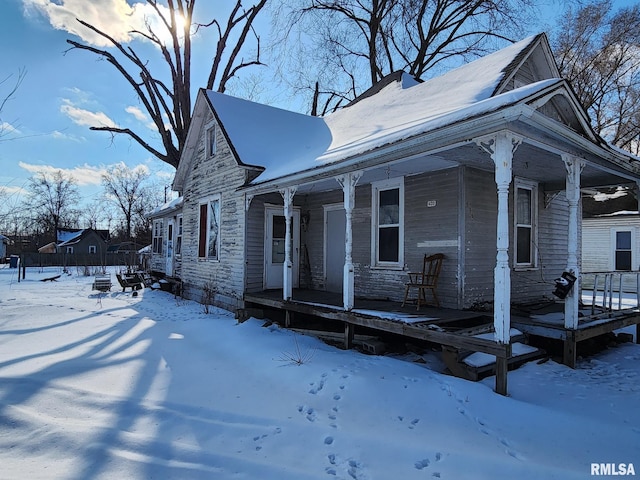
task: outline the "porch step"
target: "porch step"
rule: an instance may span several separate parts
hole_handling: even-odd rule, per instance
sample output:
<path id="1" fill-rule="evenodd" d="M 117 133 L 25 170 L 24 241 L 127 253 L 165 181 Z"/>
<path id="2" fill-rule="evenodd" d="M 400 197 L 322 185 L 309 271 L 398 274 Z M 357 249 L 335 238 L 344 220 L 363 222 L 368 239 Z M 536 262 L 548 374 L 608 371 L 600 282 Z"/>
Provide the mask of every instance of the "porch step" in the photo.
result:
<path id="1" fill-rule="evenodd" d="M 442 358 L 448 370 L 455 376 L 472 381 L 476 381 L 496 373 L 496 361 L 495 356 L 480 352 L 474 352 L 465 350 L 461 350 L 454 347 L 443 346 L 442 351 Z M 544 350 L 526 344 L 526 337 L 523 333 L 516 329 L 512 328 L 510 332 L 512 351 L 512 355 L 508 361 L 508 369 L 511 370 L 515 369 L 529 361 L 541 358 L 547 354 Z M 493 332 L 484 332 L 473 335 L 474 332 L 470 332 L 474 337 L 483 338 L 493 338 Z"/>
<path id="2" fill-rule="evenodd" d="M 442 355 L 443 360 L 450 373 L 457 377 L 473 381 L 477 381 L 488 376 L 495 374 L 496 370 L 496 366 L 495 357 L 481 352 L 469 352 L 461 358 L 460 352 L 453 348 L 443 346 Z M 508 361 L 508 369 L 513 370 L 526 363 L 546 356 L 546 351 L 525 344 L 519 343 L 512 344 L 513 354 Z"/>

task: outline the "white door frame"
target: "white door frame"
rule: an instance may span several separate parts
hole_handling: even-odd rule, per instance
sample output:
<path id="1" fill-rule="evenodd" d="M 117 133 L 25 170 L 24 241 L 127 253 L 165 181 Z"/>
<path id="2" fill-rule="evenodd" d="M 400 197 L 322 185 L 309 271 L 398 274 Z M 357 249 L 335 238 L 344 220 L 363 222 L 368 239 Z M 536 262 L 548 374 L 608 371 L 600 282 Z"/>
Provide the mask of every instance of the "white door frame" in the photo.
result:
<path id="1" fill-rule="evenodd" d="M 167 223 L 167 243 L 165 265 L 165 275 L 169 277 L 173 276 L 174 260 L 174 245 L 175 227 L 175 223 L 173 219 L 169 219 Z"/>
<path id="2" fill-rule="evenodd" d="M 343 201 L 338 203 L 330 204 L 323 205 L 324 215 L 324 234 L 323 247 L 324 245 L 323 254 L 323 273 L 325 284 L 325 291 L 327 288 L 327 277 L 328 279 L 327 261 L 329 249 L 328 224 L 328 212 L 340 210 L 344 210 L 344 205 Z M 343 278 L 344 266 L 344 257 L 342 262 L 343 266 L 340 271 L 340 278 Z M 344 287 L 341 284 L 340 291 L 341 293 Z M 345 238 L 345 235 L 342 237 Z"/>
<path id="3" fill-rule="evenodd" d="M 283 288 L 283 279 L 284 263 L 279 263 L 275 264 L 271 262 L 273 242 L 272 234 L 273 216 L 284 216 L 284 210 L 282 206 L 272 205 L 265 205 L 265 221 L 264 230 L 265 234 L 263 276 L 263 286 L 264 290 L 271 289 Z M 300 209 L 294 207 L 292 214 L 293 221 L 292 226 L 293 242 L 292 240 L 293 287 L 297 288 L 299 284 L 300 232 Z"/>

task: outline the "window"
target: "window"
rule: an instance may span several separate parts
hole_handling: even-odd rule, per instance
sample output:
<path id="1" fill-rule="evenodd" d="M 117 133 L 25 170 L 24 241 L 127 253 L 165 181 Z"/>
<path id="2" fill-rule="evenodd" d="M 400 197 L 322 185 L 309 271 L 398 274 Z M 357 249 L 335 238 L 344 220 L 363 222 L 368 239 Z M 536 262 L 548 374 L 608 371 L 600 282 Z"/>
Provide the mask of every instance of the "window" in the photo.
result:
<path id="1" fill-rule="evenodd" d="M 403 229 L 404 211 L 404 187 L 403 178 L 372 183 L 372 265 L 380 267 L 402 267 L 404 260 L 404 233 Z"/>
<path id="2" fill-rule="evenodd" d="M 96 245 L 89 245 L 88 249 L 90 255 L 91 254 L 95 254 L 97 252 L 97 248 Z"/>
<path id="3" fill-rule="evenodd" d="M 628 271 L 632 270 L 632 231 L 615 231 L 615 250 L 614 254 L 615 264 L 615 270 Z"/>
<path id="4" fill-rule="evenodd" d="M 215 155 L 216 151 L 216 130 L 215 126 L 211 126 L 213 127 L 208 128 L 206 134 L 206 151 L 207 157 L 211 157 Z"/>
<path id="5" fill-rule="evenodd" d="M 163 220 L 156 220 L 153 225 L 152 253 L 162 254 L 163 234 Z"/>
<path id="6" fill-rule="evenodd" d="M 183 216 L 178 214 L 177 219 L 177 230 L 176 239 L 175 254 L 180 256 L 181 252 L 182 237 L 183 227 Z"/>
<path id="7" fill-rule="evenodd" d="M 220 197 L 216 196 L 201 204 L 199 208 L 199 237 L 198 256 L 201 258 L 207 258 L 217 260 L 219 259 L 220 239 Z"/>
<path id="8" fill-rule="evenodd" d="M 516 178 L 515 183 L 515 213 L 514 218 L 515 224 L 514 228 L 515 232 L 514 238 L 515 263 L 516 267 L 535 267 L 537 262 L 535 246 L 537 242 L 537 234 L 536 230 L 537 216 L 537 184 Z"/>
<path id="9" fill-rule="evenodd" d="M 73 254 L 74 252 L 74 247 L 72 246 L 67 246 L 66 249 L 66 253 L 69 254 Z"/>

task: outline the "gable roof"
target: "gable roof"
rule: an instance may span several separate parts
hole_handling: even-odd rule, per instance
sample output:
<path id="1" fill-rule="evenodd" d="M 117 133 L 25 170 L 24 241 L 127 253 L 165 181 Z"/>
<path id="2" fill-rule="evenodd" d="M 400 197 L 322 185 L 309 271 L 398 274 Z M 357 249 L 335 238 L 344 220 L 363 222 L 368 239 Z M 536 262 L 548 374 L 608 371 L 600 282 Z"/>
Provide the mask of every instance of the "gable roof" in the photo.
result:
<path id="1" fill-rule="evenodd" d="M 101 240 L 106 241 L 108 237 L 108 230 L 80 229 L 58 229 L 57 234 L 57 238 L 58 246 L 64 246 L 77 244 L 79 242 L 84 238 L 94 232 Z"/>
<path id="2" fill-rule="evenodd" d="M 518 103 L 536 100 L 532 108 L 542 105 L 559 93 L 570 98 L 570 104 L 577 113 L 582 131 L 593 141 L 599 140 L 589 125 L 588 118 L 577 102 L 569 85 L 560 78 L 545 35 L 541 34 L 523 40 L 433 79 L 420 83 L 405 73 L 396 73 L 366 92 L 348 106 L 324 117 L 312 117 L 209 91 L 200 92 L 209 104 L 240 164 L 255 166 L 262 171 L 250 184 L 255 185 L 282 177 L 334 164 L 387 145 L 499 110 Z M 527 66 L 528 81 L 518 88 L 513 78 Z M 185 174 L 181 160 L 176 179 Z"/>

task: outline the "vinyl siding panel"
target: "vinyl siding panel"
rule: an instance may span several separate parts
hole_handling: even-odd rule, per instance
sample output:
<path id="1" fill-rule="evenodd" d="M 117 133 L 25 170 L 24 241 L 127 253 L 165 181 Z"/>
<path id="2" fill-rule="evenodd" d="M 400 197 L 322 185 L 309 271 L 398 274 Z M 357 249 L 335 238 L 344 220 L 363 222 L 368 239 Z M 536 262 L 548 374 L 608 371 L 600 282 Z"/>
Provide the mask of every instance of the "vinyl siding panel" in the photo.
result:
<path id="1" fill-rule="evenodd" d="M 465 254 L 464 307 L 479 307 L 493 302 L 493 279 L 496 257 L 497 192 L 493 173 L 471 169 L 467 169 L 465 176 Z M 568 232 L 568 204 L 563 193 L 556 195 L 546 207 L 544 192 L 538 189 L 538 234 L 537 247 L 538 263 L 535 268 L 523 269 L 511 268 L 511 297 L 513 302 L 529 302 L 551 298 L 554 285 L 553 279 L 559 276 L 566 267 Z M 510 243 L 509 247 L 510 265 L 513 265 L 513 243 L 514 239 L 513 206 L 513 183 L 510 189 L 509 209 Z"/>
<path id="2" fill-rule="evenodd" d="M 632 267 L 635 271 L 640 269 L 640 216 L 612 216 L 587 219 L 583 220 L 582 246 L 583 250 L 583 271 L 587 272 L 600 271 L 612 271 L 615 267 L 614 257 L 615 253 L 615 232 L 627 230 L 632 232 Z"/>
<path id="3" fill-rule="evenodd" d="M 496 186 L 493 173 L 467 168 L 465 172 L 464 239 L 465 237 L 464 295 L 463 308 L 480 307 L 487 302 L 493 302 L 493 274 L 496 258 L 496 222 L 497 200 Z"/>
<path id="4" fill-rule="evenodd" d="M 372 268 L 371 240 L 372 232 L 371 222 L 372 190 L 371 184 L 356 187 L 355 206 L 352 217 L 353 235 L 353 248 L 352 255 L 355 272 L 355 294 L 359 297 L 387 299 L 401 301 L 404 295 L 404 285 L 407 280 L 406 270 L 418 270 L 422 268 L 422 258 L 425 253 L 445 253 L 446 258 L 440 280 L 438 292 L 442 306 L 457 306 L 458 210 L 458 177 L 457 168 L 442 172 L 406 177 L 404 181 L 405 203 L 404 238 L 404 269 Z M 302 200 L 302 210 L 310 212 L 309 232 L 303 233 L 302 242 L 308 250 L 310 275 L 312 288 L 325 289 L 324 258 L 325 227 L 323 205 L 343 203 L 342 189 L 307 195 Z M 430 202 L 435 202 L 434 206 L 428 206 Z"/>

